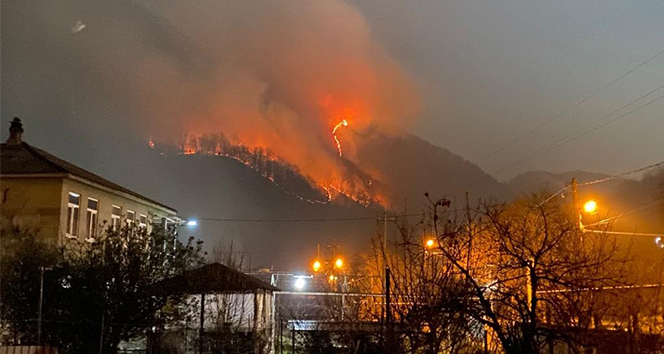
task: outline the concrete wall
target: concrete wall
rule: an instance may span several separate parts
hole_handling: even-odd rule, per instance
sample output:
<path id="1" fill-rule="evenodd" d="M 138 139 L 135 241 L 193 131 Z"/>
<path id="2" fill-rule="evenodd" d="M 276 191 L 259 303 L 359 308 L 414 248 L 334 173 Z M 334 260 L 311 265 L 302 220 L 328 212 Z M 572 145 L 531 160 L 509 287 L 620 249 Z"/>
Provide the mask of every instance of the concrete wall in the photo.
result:
<path id="1" fill-rule="evenodd" d="M 272 312 L 272 306 L 274 297 L 272 293 L 261 290 L 255 293 L 205 294 L 205 321 L 204 326 L 206 331 L 220 330 L 226 326 L 233 331 L 238 332 L 245 332 L 262 331 L 271 328 L 273 319 Z M 200 328 L 200 295 L 190 295 L 183 308 L 183 312 L 188 312 L 189 321 L 183 325 L 189 328 Z"/>

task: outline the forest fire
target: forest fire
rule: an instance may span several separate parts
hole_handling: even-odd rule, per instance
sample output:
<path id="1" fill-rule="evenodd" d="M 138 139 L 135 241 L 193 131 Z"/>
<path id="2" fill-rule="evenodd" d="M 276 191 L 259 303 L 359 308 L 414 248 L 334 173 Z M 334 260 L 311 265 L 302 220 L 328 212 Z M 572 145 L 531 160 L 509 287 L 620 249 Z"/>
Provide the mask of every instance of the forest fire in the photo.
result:
<path id="1" fill-rule="evenodd" d="M 359 155 L 369 131 L 378 131 L 390 135 L 405 133 L 422 107 L 418 87 L 413 78 L 373 37 L 363 16 L 344 1 L 313 2 L 297 15 L 271 2 L 260 2 L 268 9 L 261 16 L 260 25 L 218 19 L 227 11 L 220 11 L 208 22 L 183 23 L 174 20 L 174 27 L 192 41 L 181 48 L 205 48 L 205 57 L 193 56 L 181 62 L 179 55 L 154 60 L 164 65 L 151 65 L 140 73 L 142 88 L 151 98 L 139 101 L 150 130 L 146 134 L 158 145 L 178 146 L 180 154 L 197 154 L 225 156 L 240 161 L 287 190 L 294 191 L 308 200 L 325 203 L 336 198 L 350 198 L 364 205 L 386 205 L 394 194 L 384 190 L 386 178 L 378 169 L 361 160 Z M 298 186 L 293 186 L 281 173 L 297 177 Z M 334 21 L 320 21 L 320 18 L 334 18 Z M 210 14 L 205 11 L 199 15 L 206 17 Z M 182 141 L 183 132 L 189 137 Z"/>
<path id="2" fill-rule="evenodd" d="M 370 176 L 362 172 L 350 161 L 344 158 L 331 170 L 325 174 L 313 175 L 306 173 L 283 157 L 276 154 L 269 148 L 257 146 L 247 146 L 240 142 L 231 142 L 222 134 L 207 134 L 199 136 L 185 136 L 179 147 L 179 154 L 186 155 L 196 155 L 221 156 L 233 159 L 252 169 L 281 188 L 286 192 L 310 203 L 329 203 L 340 197 L 348 198 L 366 207 L 386 205 L 386 199 L 378 193 L 378 189 L 380 185 Z M 344 119 L 334 128 L 333 133 L 341 126 L 348 126 L 348 122 Z M 341 157 L 340 143 L 335 134 L 334 136 Z"/>

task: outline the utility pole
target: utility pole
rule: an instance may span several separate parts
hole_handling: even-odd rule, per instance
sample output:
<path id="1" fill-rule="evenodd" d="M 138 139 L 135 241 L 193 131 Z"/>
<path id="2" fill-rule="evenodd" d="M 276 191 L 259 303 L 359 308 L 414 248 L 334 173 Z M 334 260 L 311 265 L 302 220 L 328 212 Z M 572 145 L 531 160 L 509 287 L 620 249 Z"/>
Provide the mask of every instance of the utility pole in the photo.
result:
<path id="1" fill-rule="evenodd" d="M 387 229 L 388 229 L 387 225 L 388 220 L 387 215 L 387 211 L 385 211 L 384 214 L 384 227 L 382 248 L 382 252 L 384 264 L 384 266 L 387 266 L 386 252 L 387 246 Z"/>
<path id="2" fill-rule="evenodd" d="M 391 274 L 389 266 L 385 266 L 385 302 L 386 324 L 387 329 L 386 332 L 386 338 L 385 342 L 386 344 L 385 348 L 384 353 L 392 353 L 393 333 L 392 321 L 391 306 L 391 291 L 390 289 L 391 285 L 390 280 Z"/>
<path id="3" fill-rule="evenodd" d="M 570 185 L 572 191 L 572 195 L 574 212 L 574 217 L 579 220 L 578 221 L 578 226 L 579 230 L 582 230 L 581 217 L 581 209 L 579 204 L 578 191 L 578 183 L 576 178 L 572 178 Z"/>
<path id="4" fill-rule="evenodd" d="M 46 267 L 42 266 L 38 269 L 40 269 L 40 286 L 39 299 L 38 308 L 37 331 L 37 345 L 39 346 L 41 345 L 42 329 L 42 317 L 43 311 L 44 277 L 45 271 L 53 269 L 50 267 Z"/>
<path id="5" fill-rule="evenodd" d="M 201 302 L 200 319 L 199 340 L 199 354 L 203 354 L 204 348 L 204 333 L 205 311 L 205 293 L 201 293 Z"/>
<path id="6" fill-rule="evenodd" d="M 295 354 L 296 349 L 295 334 L 295 323 L 293 323 L 293 328 L 292 326 L 291 334 L 292 354 Z"/>
<path id="7" fill-rule="evenodd" d="M 105 309 L 102 310 L 101 322 L 100 331 L 99 350 L 99 354 L 101 354 L 103 353 L 104 343 L 104 336 L 105 316 Z"/>
<path id="8" fill-rule="evenodd" d="M 385 274 L 381 274 L 380 270 L 387 269 L 387 259 L 386 255 L 387 241 L 387 220 L 388 222 L 387 214 L 387 210 L 384 210 L 383 221 L 383 233 L 381 241 L 381 248 L 380 263 L 378 269 L 379 274 L 379 278 L 382 278 L 381 282 L 385 290 L 387 284 L 384 282 Z M 385 311 L 383 306 L 381 309 L 381 321 L 384 321 L 385 317 Z"/>
<path id="9" fill-rule="evenodd" d="M 45 269 L 42 265 L 40 268 L 40 288 L 38 308 L 38 312 L 37 335 L 37 345 L 39 346 L 41 345 L 42 323 L 43 300 L 44 280 L 44 275 Z"/>

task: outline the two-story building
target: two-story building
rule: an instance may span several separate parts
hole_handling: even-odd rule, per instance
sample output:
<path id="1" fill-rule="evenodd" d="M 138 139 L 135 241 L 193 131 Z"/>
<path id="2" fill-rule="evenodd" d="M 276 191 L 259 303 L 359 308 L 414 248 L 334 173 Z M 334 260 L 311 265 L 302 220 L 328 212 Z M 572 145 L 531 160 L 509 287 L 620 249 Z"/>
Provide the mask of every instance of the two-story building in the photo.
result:
<path id="1" fill-rule="evenodd" d="M 126 223 L 133 223 L 140 227 L 152 227 L 149 225 L 158 224 L 166 227 L 179 222 L 176 210 L 121 186 L 22 141 L 23 127 L 20 119 L 14 118 L 10 127 L 10 135 L 7 141 L 0 145 L 0 179 L 2 231 L 10 229 L 36 233 L 41 236 L 61 244 L 68 239 L 93 241 L 103 227 L 117 227 Z"/>

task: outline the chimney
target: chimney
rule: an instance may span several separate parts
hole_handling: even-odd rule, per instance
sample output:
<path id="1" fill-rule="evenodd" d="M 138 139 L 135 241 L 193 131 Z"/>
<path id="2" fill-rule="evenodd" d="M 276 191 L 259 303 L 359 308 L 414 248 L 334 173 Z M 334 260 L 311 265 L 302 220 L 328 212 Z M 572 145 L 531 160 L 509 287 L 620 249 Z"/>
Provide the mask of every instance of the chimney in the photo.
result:
<path id="1" fill-rule="evenodd" d="M 18 117 L 15 117 L 12 121 L 9 129 L 10 135 L 6 142 L 9 145 L 18 145 L 22 143 L 22 141 L 23 125 Z"/>

